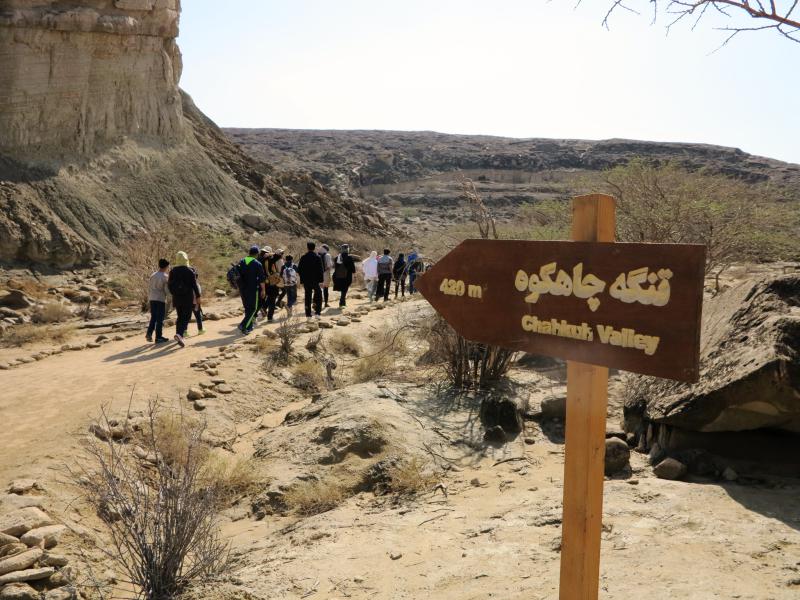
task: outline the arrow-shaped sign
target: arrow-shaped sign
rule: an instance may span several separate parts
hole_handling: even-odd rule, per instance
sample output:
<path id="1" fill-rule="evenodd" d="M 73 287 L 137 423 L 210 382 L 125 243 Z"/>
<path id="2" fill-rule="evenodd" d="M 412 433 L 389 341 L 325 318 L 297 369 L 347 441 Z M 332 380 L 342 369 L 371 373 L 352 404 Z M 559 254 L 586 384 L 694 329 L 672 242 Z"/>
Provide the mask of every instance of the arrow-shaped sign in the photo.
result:
<path id="1" fill-rule="evenodd" d="M 698 377 L 701 308 L 704 280 L 705 246 L 696 245 L 607 243 L 596 242 L 487 240 L 471 239 L 461 243 L 419 278 L 415 285 L 439 313 L 464 337 L 476 342 L 683 381 L 696 381 Z"/>

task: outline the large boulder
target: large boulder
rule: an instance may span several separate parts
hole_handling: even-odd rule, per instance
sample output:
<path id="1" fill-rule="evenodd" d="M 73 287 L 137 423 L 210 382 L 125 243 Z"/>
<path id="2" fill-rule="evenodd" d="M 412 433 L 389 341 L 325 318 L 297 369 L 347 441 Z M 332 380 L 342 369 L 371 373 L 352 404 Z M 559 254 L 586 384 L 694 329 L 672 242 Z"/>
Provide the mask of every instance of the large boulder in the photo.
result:
<path id="1" fill-rule="evenodd" d="M 624 406 L 626 430 L 639 436 L 639 448 L 647 450 L 656 442 L 665 450 L 701 446 L 704 439 L 736 450 L 744 434 L 765 448 L 763 440 L 800 445 L 800 438 L 791 434 L 800 433 L 800 274 L 771 276 L 759 281 L 747 280 L 705 303 L 701 339 L 701 369 L 699 383 L 689 384 L 646 377 L 633 379 Z M 767 432 L 775 430 L 788 432 L 779 437 Z"/>

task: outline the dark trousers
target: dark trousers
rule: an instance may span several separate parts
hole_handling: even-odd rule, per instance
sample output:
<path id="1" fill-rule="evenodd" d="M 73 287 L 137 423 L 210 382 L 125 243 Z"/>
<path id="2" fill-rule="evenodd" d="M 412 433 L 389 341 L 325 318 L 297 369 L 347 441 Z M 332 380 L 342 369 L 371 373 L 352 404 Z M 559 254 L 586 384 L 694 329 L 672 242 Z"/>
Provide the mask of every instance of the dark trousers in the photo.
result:
<path id="1" fill-rule="evenodd" d="M 317 315 L 321 314 L 322 304 L 322 290 L 319 284 L 304 284 L 305 297 L 304 300 L 306 317 L 312 317 L 312 301 L 314 306 L 314 311 Z"/>
<path id="2" fill-rule="evenodd" d="M 203 316 L 202 309 L 198 307 L 198 308 L 193 307 L 193 314 L 197 325 L 198 331 L 203 331 Z"/>
<path id="3" fill-rule="evenodd" d="M 268 321 L 272 321 L 274 316 L 275 308 L 276 310 L 277 300 L 281 292 L 280 288 L 276 286 L 268 285 L 266 289 L 266 297 L 267 317 Z"/>
<path id="4" fill-rule="evenodd" d="M 147 331 L 147 337 L 152 336 L 154 331 L 157 339 L 163 337 L 163 323 L 166 312 L 166 303 L 158 301 L 150 301 L 150 314 L 151 316 L 149 325 Z"/>
<path id="5" fill-rule="evenodd" d="M 388 300 L 391 287 L 392 276 L 389 272 L 385 274 L 379 274 L 378 279 L 377 291 L 376 295 L 376 299 L 383 296 L 384 302 Z"/>
<path id="6" fill-rule="evenodd" d="M 402 276 L 402 277 L 395 279 L 395 289 L 394 293 L 395 299 L 398 295 L 398 291 L 401 290 L 403 298 L 405 296 L 406 286 L 406 275 Z"/>
<path id="7" fill-rule="evenodd" d="M 340 290 L 340 295 L 339 306 L 342 307 L 346 306 L 346 299 L 347 293 L 349 289 L 350 284 L 346 283 L 342 283 L 338 286 Z"/>
<path id="8" fill-rule="evenodd" d="M 243 290 L 241 295 L 244 311 L 244 316 L 239 326 L 242 331 L 247 331 L 252 329 L 259 306 L 259 299 L 260 291 L 257 287 L 255 290 Z"/>
<path id="9" fill-rule="evenodd" d="M 177 315 L 176 328 L 176 334 L 182 336 L 186 334 L 193 310 L 193 304 L 176 304 L 175 307 Z"/>
<path id="10" fill-rule="evenodd" d="M 329 294 L 330 286 L 326 286 L 322 288 L 323 295 L 323 299 L 325 306 L 328 306 L 329 302 Z"/>
<path id="11" fill-rule="evenodd" d="M 413 295 L 416 291 L 415 285 L 415 280 L 417 276 L 413 271 L 409 273 L 409 293 Z"/>

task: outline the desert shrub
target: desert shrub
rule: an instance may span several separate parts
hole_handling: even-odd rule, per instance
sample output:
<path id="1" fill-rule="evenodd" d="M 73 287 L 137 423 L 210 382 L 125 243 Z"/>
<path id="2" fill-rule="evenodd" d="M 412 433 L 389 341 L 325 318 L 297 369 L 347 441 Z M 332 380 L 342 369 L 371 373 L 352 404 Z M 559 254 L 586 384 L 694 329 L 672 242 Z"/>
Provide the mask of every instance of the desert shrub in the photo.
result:
<path id="1" fill-rule="evenodd" d="M 343 502 L 346 497 L 346 489 L 337 481 L 330 479 L 318 481 L 314 480 L 301 482 L 289 488 L 285 493 L 284 500 L 288 508 L 301 515 L 306 516 L 317 514 L 333 509 Z"/>
<path id="2" fill-rule="evenodd" d="M 429 345 L 428 361 L 439 366 L 446 381 L 456 389 L 485 389 L 493 386 L 501 380 L 512 366 L 515 353 L 501 348 L 469 341 L 458 334 L 439 314 L 432 317 L 429 325 L 423 330 L 423 334 Z"/>
<path id="3" fill-rule="evenodd" d="M 201 440 L 205 429 L 202 423 L 167 414 L 153 401 L 137 440 L 146 455 L 154 457 L 152 461 L 142 460 L 129 450 L 131 445 L 116 444 L 109 438 L 104 441 L 94 437 L 88 440 L 85 461 L 72 471 L 74 481 L 82 488 L 89 503 L 105 518 L 110 536 L 110 545 L 100 548 L 128 577 L 135 589 L 136 597 L 148 600 L 166 600 L 175 597 L 192 582 L 207 580 L 223 571 L 228 559 L 228 545 L 220 539 L 215 512 L 226 494 L 229 477 L 211 477 L 208 465 L 209 449 Z M 101 426 L 111 428 L 109 420 L 104 416 Z"/>
<path id="4" fill-rule="evenodd" d="M 214 453 L 209 455 L 204 465 L 201 478 L 206 486 L 218 491 L 219 506 L 226 506 L 241 497 L 249 494 L 255 490 L 259 483 L 256 474 L 252 461 L 247 459 L 231 457 Z"/>
<path id="5" fill-rule="evenodd" d="M 389 469 L 390 489 L 395 492 L 402 494 L 411 495 L 430 490 L 435 486 L 438 480 L 431 465 L 420 458 L 415 456 L 408 460 L 401 461 Z"/>
<path id="6" fill-rule="evenodd" d="M 351 380 L 355 383 L 362 383 L 388 376 L 394 371 L 395 361 L 391 353 L 387 349 L 382 349 L 356 360 L 353 364 Z"/>
<path id="7" fill-rule="evenodd" d="M 318 360 L 310 359 L 297 364 L 292 369 L 292 373 L 293 377 L 292 382 L 294 386 L 304 390 L 313 391 L 319 391 L 325 384 L 325 373 L 323 367 Z"/>
<path id="8" fill-rule="evenodd" d="M 332 351 L 338 354 L 344 354 L 358 357 L 361 352 L 361 346 L 357 339 L 351 334 L 350 334 L 339 331 L 330 336 L 328 343 Z"/>
<path id="9" fill-rule="evenodd" d="M 293 319 L 285 319 L 279 323 L 275 331 L 277 335 L 279 355 L 283 361 L 284 364 L 288 363 L 290 357 L 295 343 L 300 334 L 297 321 Z"/>
<path id="10" fill-rule="evenodd" d="M 269 354 L 275 351 L 278 345 L 274 338 L 272 338 L 265 336 L 260 336 L 255 339 L 255 343 L 253 345 L 253 351 L 260 354 Z"/>
<path id="11" fill-rule="evenodd" d="M 66 306 L 58 302 L 49 302 L 37 307 L 34 311 L 32 315 L 33 322 L 38 323 L 59 323 L 70 319 L 73 315 L 72 311 Z"/>
<path id="12" fill-rule="evenodd" d="M 20 347 L 26 345 L 44 341 L 58 343 L 63 343 L 70 339 L 75 332 L 75 328 L 71 326 L 63 326 L 57 327 L 29 324 L 23 324 L 8 328 L 0 334 L 0 345 L 7 347 Z"/>

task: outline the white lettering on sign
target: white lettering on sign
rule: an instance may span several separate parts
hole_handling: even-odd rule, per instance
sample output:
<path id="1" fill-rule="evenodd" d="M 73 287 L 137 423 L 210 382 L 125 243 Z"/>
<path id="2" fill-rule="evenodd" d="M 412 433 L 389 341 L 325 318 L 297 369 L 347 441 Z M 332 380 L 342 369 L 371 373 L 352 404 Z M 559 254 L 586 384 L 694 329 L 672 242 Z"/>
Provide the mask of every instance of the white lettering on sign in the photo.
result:
<path id="1" fill-rule="evenodd" d="M 571 276 L 564 270 L 558 270 L 557 262 L 551 262 L 540 267 L 539 272 L 529 274 L 520 268 L 515 277 L 515 287 L 519 292 L 526 293 L 525 302 L 535 304 L 544 293 L 554 296 L 573 296 L 586 300 L 591 311 L 595 312 L 600 307 L 600 299 L 596 297 L 606 289 L 607 283 L 592 274 L 583 275 L 583 262 L 574 265 Z M 619 275 L 609 289 L 609 296 L 626 303 L 638 302 L 645 305 L 664 306 L 669 302 L 671 290 L 669 281 L 674 274 L 668 269 L 651 270 L 646 266 Z M 649 285 L 646 289 L 642 285 Z"/>

